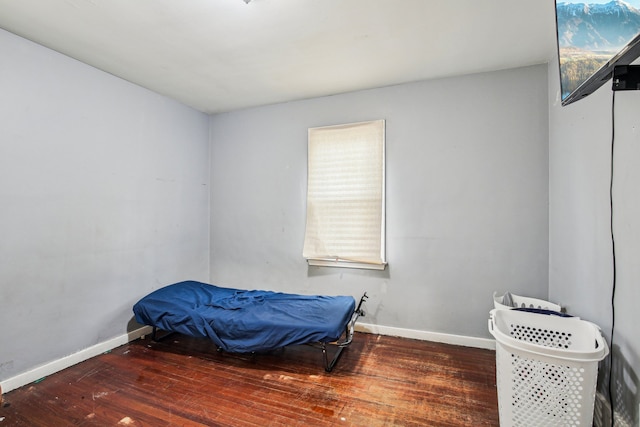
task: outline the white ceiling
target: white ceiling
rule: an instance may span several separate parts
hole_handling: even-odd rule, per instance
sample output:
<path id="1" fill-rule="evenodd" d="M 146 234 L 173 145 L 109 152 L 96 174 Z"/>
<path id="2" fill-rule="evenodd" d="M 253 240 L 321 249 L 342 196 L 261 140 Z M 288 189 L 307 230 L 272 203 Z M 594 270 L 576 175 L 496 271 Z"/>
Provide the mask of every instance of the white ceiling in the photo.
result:
<path id="1" fill-rule="evenodd" d="M 129 81 L 175 99 L 206 113 L 215 113 L 262 105 L 434 78 L 532 65 L 551 61 L 555 52 L 554 0 L 252 0 L 248 3 L 243 0 L 0 0 L 0 27 Z"/>

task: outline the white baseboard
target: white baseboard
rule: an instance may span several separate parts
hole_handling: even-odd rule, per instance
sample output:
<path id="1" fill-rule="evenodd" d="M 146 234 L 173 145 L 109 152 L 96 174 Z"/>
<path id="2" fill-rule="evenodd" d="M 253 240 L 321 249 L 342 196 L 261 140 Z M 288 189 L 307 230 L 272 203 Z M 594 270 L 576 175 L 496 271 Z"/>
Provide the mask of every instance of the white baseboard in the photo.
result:
<path id="1" fill-rule="evenodd" d="M 103 353 L 125 344 L 151 332 L 153 328 L 146 326 L 111 339 L 67 356 L 37 367 L 31 370 L 0 382 L 0 390 L 5 393 L 31 383 L 45 377 Z"/>
<path id="2" fill-rule="evenodd" d="M 376 325 L 362 323 L 358 323 L 354 326 L 356 331 L 375 334 L 392 336 L 436 342 L 471 347 L 495 350 L 495 340 L 491 339 L 464 336 L 417 330 Z"/>
<path id="3" fill-rule="evenodd" d="M 0 390 L 5 393 L 31 383 L 45 377 L 120 346 L 151 333 L 152 327 L 146 326 L 136 330 L 111 339 L 62 358 L 40 366 L 11 378 L 0 382 Z M 393 336 L 465 346 L 489 349 L 495 349 L 495 341 L 491 339 L 486 339 L 439 333 L 359 323 L 355 327 L 356 331 L 376 334 Z"/>

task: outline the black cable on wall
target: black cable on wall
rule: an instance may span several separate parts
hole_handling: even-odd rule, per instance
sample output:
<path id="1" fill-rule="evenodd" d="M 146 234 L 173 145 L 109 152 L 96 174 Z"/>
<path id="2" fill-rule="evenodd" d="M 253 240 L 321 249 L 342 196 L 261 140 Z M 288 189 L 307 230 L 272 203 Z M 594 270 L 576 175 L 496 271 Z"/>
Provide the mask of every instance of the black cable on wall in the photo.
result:
<path id="1" fill-rule="evenodd" d="M 610 210 L 610 229 L 612 248 L 612 280 L 611 303 L 611 310 L 612 316 L 610 342 L 610 349 L 609 380 L 608 385 L 611 423 L 611 427 L 614 427 L 615 422 L 613 388 L 613 345 L 615 326 L 615 308 L 616 278 L 616 256 L 614 230 L 614 212 L 613 193 L 614 171 L 615 135 L 615 95 L 616 91 L 613 90 L 611 116 L 611 126 L 612 130 L 611 137 L 610 180 L 609 192 Z"/>

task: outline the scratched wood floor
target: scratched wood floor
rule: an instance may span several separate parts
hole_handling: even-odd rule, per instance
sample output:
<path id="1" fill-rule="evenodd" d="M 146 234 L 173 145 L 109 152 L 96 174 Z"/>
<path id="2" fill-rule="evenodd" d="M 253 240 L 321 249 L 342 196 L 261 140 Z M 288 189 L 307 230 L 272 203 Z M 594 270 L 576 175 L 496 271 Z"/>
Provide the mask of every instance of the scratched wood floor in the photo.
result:
<path id="1" fill-rule="evenodd" d="M 219 352 L 208 341 L 175 335 L 161 342 L 154 342 L 148 338 L 135 341 L 19 389 L 3 394 L 4 401 L 0 408 L 0 427 L 17 426 L 277 426 L 493 426 L 499 425 L 495 376 L 495 355 L 493 351 L 362 333 L 356 333 L 354 342 L 345 352 L 332 373 L 325 373 L 320 350 L 310 346 L 297 346 L 266 354 L 242 355 Z"/>

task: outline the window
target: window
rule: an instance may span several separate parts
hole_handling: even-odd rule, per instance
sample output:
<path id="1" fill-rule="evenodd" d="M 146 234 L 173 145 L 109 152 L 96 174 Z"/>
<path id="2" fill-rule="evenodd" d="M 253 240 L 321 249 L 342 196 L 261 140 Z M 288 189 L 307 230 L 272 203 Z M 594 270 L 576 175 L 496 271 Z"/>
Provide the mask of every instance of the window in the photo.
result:
<path id="1" fill-rule="evenodd" d="M 307 216 L 303 255 L 310 265 L 375 269 L 382 270 L 386 267 L 385 242 L 385 120 L 365 122 L 316 128 L 310 128 L 308 134 L 308 171 Z"/>

